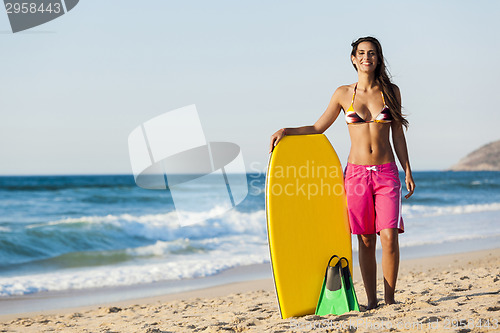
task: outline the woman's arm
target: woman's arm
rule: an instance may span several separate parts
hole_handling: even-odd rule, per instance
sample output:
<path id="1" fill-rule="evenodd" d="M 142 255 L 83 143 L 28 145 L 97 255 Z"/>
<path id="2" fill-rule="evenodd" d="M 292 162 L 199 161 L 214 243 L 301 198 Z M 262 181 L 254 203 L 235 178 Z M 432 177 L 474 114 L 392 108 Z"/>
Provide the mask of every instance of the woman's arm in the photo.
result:
<path id="1" fill-rule="evenodd" d="M 413 178 L 410 164 L 408 154 L 407 146 L 402 124 L 398 121 L 394 121 L 391 123 L 392 135 L 392 139 L 394 146 L 395 151 L 405 173 L 405 181 L 406 187 L 409 193 L 405 197 L 407 200 L 413 193 L 415 188 L 415 184 Z M 397 98 L 401 105 L 401 97 L 399 88 L 396 85 L 394 90 Z"/>
<path id="2" fill-rule="evenodd" d="M 339 87 L 334 93 L 326 110 L 316 122 L 314 125 L 298 127 L 294 128 L 283 128 L 274 133 L 271 137 L 270 147 L 269 154 L 282 138 L 286 135 L 295 135 L 318 134 L 322 133 L 331 126 L 338 116 L 342 107 L 340 103 L 342 91 L 341 90 L 342 87 Z"/>

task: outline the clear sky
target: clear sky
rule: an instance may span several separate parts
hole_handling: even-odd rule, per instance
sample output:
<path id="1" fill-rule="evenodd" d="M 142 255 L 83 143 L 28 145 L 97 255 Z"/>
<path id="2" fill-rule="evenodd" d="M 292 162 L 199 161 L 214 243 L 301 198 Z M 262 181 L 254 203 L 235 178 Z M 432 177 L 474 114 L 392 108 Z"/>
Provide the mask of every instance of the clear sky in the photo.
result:
<path id="1" fill-rule="evenodd" d="M 380 40 L 394 81 L 401 88 L 404 110 L 410 122 L 407 138 L 413 170 L 439 170 L 448 168 L 466 154 L 484 144 L 500 139 L 499 127 L 498 86 L 500 45 L 498 41 L 500 5 L 499 1 L 224 1 L 81 1 L 72 11 L 53 21 L 20 33 L 12 34 L 5 9 L 0 9 L 0 174 L 62 174 L 131 173 L 127 142 L 128 135 L 136 126 L 164 112 L 196 103 L 207 141 L 231 141 L 240 145 L 248 171 L 263 170 L 267 167 L 269 136 L 281 127 L 293 127 L 313 124 L 324 111 L 337 86 L 354 82 L 358 79 L 349 59 L 351 42 L 361 36 L 372 35 Z M 340 117 L 325 133 L 337 151 L 342 163 L 346 162 L 350 144 L 345 122 Z"/>

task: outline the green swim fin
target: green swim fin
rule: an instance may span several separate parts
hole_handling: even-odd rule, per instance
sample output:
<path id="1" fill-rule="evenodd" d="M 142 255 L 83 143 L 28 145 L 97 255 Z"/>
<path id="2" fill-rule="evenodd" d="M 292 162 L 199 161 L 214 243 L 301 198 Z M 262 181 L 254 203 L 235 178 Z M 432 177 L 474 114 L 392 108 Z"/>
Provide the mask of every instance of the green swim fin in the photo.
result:
<path id="1" fill-rule="evenodd" d="M 346 296 L 348 301 L 349 307 L 349 311 L 360 311 L 359 309 L 359 305 L 356 294 L 354 288 L 351 275 L 350 273 L 349 264 L 348 260 L 344 257 L 342 257 L 339 261 L 345 260 L 347 264 L 346 266 L 342 268 L 343 282 L 344 280 L 345 286 Z"/>
<path id="2" fill-rule="evenodd" d="M 349 307 L 349 303 L 345 287 L 346 285 L 344 281 L 343 272 L 341 261 L 342 259 L 335 255 L 330 258 L 328 263 L 321 291 L 316 309 L 315 314 L 321 316 L 329 314 L 334 314 L 339 315 L 350 311 Z M 330 266 L 331 260 L 336 257 L 340 259 L 335 266 Z"/>

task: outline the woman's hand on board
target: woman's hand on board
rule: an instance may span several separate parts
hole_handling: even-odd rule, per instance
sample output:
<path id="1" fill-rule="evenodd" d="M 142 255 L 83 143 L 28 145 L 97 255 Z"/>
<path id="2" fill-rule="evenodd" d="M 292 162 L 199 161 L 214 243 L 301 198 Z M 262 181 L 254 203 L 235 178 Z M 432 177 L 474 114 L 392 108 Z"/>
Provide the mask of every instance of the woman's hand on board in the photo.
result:
<path id="1" fill-rule="evenodd" d="M 271 137 L 269 153 L 271 153 L 274 148 L 278 143 L 285 135 L 285 129 L 283 128 L 274 133 Z"/>

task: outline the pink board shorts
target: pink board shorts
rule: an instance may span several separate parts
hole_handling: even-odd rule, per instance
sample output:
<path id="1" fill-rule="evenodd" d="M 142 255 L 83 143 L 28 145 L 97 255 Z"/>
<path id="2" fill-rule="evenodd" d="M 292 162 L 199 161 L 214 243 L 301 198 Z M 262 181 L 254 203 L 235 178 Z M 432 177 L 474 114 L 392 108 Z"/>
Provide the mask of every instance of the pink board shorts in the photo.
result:
<path id="1" fill-rule="evenodd" d="M 404 232 L 404 226 L 401 214 L 401 183 L 399 179 L 398 170 L 395 161 L 381 165 L 359 165 L 348 163 L 345 169 L 344 177 L 349 219 L 352 234 L 369 234 L 380 233 L 381 230 L 389 228 L 397 228 L 400 234 Z"/>

